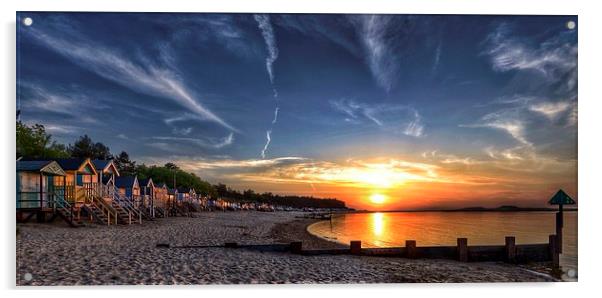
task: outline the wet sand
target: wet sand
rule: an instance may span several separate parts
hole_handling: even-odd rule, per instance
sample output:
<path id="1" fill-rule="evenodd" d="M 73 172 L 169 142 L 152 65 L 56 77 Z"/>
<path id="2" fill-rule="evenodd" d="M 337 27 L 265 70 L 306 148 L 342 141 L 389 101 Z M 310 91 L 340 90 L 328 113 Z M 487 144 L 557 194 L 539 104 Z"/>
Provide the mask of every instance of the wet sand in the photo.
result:
<path id="1" fill-rule="evenodd" d="M 174 217 L 130 226 L 103 226 L 95 225 L 74 229 L 59 222 L 52 224 L 18 224 L 16 285 L 108 285 L 177 284 L 181 285 L 210 284 L 332 283 L 387 283 L 410 282 L 473 282 L 554 281 L 551 277 L 521 267 L 499 263 L 462 263 L 450 260 L 415 260 L 344 255 L 330 256 L 304 256 L 281 252 L 265 252 L 243 249 L 231 249 L 220 247 L 194 248 L 174 248 L 172 246 L 195 245 L 203 246 L 222 245 L 226 242 L 236 242 L 242 244 L 257 244 L 288 243 L 292 241 L 303 241 L 304 248 L 342 247 L 342 245 L 315 237 L 306 231 L 306 226 L 315 220 L 294 218 L 301 213 L 287 212 L 207 212 L 198 214 L 197 218 Z M 157 243 L 169 243 L 173 248 L 157 248 Z M 27 273 L 31 274 L 31 280 L 25 280 Z"/>

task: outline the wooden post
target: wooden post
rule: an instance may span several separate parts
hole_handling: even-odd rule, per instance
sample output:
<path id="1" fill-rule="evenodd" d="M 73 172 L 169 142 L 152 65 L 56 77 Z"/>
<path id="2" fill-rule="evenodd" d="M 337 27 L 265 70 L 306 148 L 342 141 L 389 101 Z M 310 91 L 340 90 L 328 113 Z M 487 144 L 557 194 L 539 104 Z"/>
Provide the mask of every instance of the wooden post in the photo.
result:
<path id="1" fill-rule="evenodd" d="M 462 262 L 467 262 L 468 260 L 468 251 L 467 238 L 457 238 L 457 244 L 458 260 Z"/>
<path id="2" fill-rule="evenodd" d="M 43 176 L 40 172 L 39 178 L 40 188 L 40 206 L 39 206 L 41 210 L 44 206 L 43 205 Z"/>
<path id="3" fill-rule="evenodd" d="M 226 248 L 237 248 L 238 246 L 239 245 L 235 242 L 226 242 L 225 245 Z"/>
<path id="4" fill-rule="evenodd" d="M 557 250 L 558 243 L 557 239 L 558 239 L 557 235 L 549 235 L 549 252 L 552 263 L 553 268 L 558 268 L 559 266 L 559 257 L 558 248 Z"/>
<path id="5" fill-rule="evenodd" d="M 406 257 L 412 259 L 417 257 L 416 246 L 416 241 L 414 240 L 406 240 L 405 249 L 406 247 Z"/>
<path id="6" fill-rule="evenodd" d="M 39 223 L 44 223 L 46 221 L 46 217 L 44 211 L 40 211 L 42 210 L 36 212 L 36 221 Z"/>
<path id="7" fill-rule="evenodd" d="M 557 243 L 557 247 L 558 253 L 562 253 L 562 244 L 563 232 L 562 234 L 563 226 L 563 206 L 561 203 L 559 206 L 559 210 L 556 214 L 556 229 Z"/>
<path id="8" fill-rule="evenodd" d="M 291 242 L 290 246 L 291 252 L 296 254 L 300 254 L 302 250 L 302 242 L 298 241 L 299 242 Z"/>
<path id="9" fill-rule="evenodd" d="M 350 241 L 350 250 L 351 254 L 356 255 L 360 255 L 361 253 L 361 241 Z"/>
<path id="10" fill-rule="evenodd" d="M 515 237 L 511 236 L 507 236 L 506 238 L 505 236 L 505 246 L 506 258 L 506 262 L 512 263 L 516 262 L 516 252 Z"/>

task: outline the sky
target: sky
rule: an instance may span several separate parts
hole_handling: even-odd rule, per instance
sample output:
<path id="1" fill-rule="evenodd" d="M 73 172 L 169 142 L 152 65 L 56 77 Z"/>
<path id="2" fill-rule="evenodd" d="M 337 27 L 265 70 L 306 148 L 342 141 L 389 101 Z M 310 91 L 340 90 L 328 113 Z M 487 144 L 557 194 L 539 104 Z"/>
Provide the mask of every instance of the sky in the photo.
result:
<path id="1" fill-rule="evenodd" d="M 577 16 L 254 14 L 136 13 L 68 13 L 18 12 L 17 17 L 17 104 L 23 123 L 42 123 L 57 141 L 68 144 L 85 134 L 109 146 L 113 153 L 128 152 L 133 160 L 149 165 L 173 162 L 213 183 L 222 182 L 236 189 L 342 199 L 353 209 L 385 210 L 510 205 L 542 207 L 560 187 L 577 200 Z M 22 21 L 31 18 L 29 27 Z"/>

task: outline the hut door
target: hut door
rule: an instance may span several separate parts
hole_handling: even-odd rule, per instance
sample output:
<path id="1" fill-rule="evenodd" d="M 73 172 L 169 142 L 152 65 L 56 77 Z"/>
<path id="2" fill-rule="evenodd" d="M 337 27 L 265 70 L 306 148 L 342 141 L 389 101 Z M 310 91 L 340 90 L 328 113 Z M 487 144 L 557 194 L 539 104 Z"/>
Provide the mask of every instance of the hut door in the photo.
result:
<path id="1" fill-rule="evenodd" d="M 46 176 L 47 192 L 46 196 L 48 207 L 53 207 L 55 202 L 55 192 L 54 177 L 52 176 Z"/>

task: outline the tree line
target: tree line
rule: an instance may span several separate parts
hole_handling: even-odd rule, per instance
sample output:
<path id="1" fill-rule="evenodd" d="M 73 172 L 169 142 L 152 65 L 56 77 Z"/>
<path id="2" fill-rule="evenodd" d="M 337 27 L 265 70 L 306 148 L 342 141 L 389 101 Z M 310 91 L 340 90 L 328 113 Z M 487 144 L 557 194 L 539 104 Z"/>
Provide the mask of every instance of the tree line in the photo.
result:
<path id="1" fill-rule="evenodd" d="M 345 208 L 345 202 L 335 199 L 321 199 L 304 196 L 288 196 L 276 195 L 268 192 L 264 193 L 257 193 L 249 189 L 241 192 L 230 188 L 224 184 L 211 185 L 193 173 L 186 172 L 173 163 L 167 163 L 163 166 L 139 164 L 129 158 L 129 153 L 122 151 L 116 155 L 111 154 L 109 147 L 100 142 L 94 142 L 88 135 L 80 136 L 73 144 L 65 145 L 52 140 L 51 134 L 47 133 L 43 125 L 37 124 L 29 126 L 18 121 L 16 127 L 16 150 L 17 158 L 24 157 L 38 159 L 73 158 L 112 159 L 121 175 L 126 176 L 136 176 L 140 179 L 150 178 L 156 183 L 165 183 L 169 188 L 174 188 L 174 182 L 177 187 L 194 189 L 197 193 L 214 198 L 221 197 L 232 201 L 245 202 L 257 202 L 301 208 L 305 207 L 324 208 Z"/>
<path id="2" fill-rule="evenodd" d="M 346 207 L 344 202 L 333 198 L 316 198 L 307 196 L 281 195 L 274 194 L 270 192 L 258 193 L 250 189 L 245 190 L 241 192 L 233 189 L 224 184 L 220 183 L 214 186 L 214 187 L 219 197 L 225 198 L 232 201 L 245 202 L 256 202 L 287 206 L 298 208 L 308 207 L 321 208 L 344 208 Z"/>

